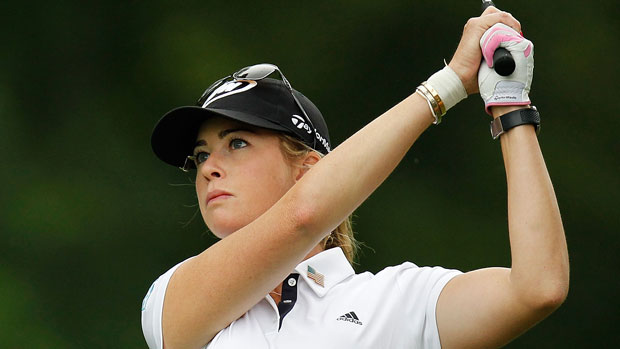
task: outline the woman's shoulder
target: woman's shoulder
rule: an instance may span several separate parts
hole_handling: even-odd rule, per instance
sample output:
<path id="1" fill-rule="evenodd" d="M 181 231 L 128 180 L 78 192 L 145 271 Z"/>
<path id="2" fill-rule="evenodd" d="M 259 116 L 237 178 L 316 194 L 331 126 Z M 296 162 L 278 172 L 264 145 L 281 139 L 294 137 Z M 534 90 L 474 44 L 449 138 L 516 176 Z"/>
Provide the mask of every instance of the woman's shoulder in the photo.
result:
<path id="1" fill-rule="evenodd" d="M 141 311 L 142 325 L 143 333 L 150 348 L 160 348 L 162 344 L 161 322 L 162 316 L 163 303 L 167 287 L 170 280 L 175 271 L 184 263 L 194 257 L 190 257 L 176 264 L 161 275 L 152 283 L 143 300 Z"/>
<path id="2" fill-rule="evenodd" d="M 355 275 L 359 277 L 374 278 L 389 277 L 398 276 L 404 273 L 419 273 L 424 274 L 433 273 L 456 272 L 461 272 L 456 269 L 448 268 L 441 266 L 419 266 L 411 261 L 405 261 L 400 264 L 388 266 L 380 270 L 375 273 L 368 271 L 360 272 Z"/>
<path id="3" fill-rule="evenodd" d="M 353 283 L 372 284 L 382 284 L 394 286 L 401 288 L 406 288 L 430 286 L 447 283 L 453 277 L 462 274 L 460 270 L 446 268 L 441 266 L 420 266 L 408 261 L 406 261 L 400 264 L 389 266 L 382 269 L 375 273 L 368 271 L 357 273 L 349 280 Z"/>
<path id="4" fill-rule="evenodd" d="M 178 268 L 185 263 L 195 257 L 196 256 L 192 256 L 180 262 L 179 262 L 170 268 L 165 272 L 158 277 L 154 282 L 155 283 L 167 283 L 170 279 L 171 277 Z"/>

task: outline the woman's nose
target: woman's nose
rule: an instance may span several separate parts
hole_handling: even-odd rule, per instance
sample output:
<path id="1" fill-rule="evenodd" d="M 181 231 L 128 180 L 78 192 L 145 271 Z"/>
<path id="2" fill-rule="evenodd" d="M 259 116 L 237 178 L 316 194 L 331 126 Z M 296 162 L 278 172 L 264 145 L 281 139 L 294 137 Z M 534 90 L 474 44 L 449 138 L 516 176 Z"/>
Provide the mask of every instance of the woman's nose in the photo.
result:
<path id="1" fill-rule="evenodd" d="M 224 171 L 221 166 L 221 162 L 219 158 L 216 154 L 211 154 L 206 161 L 199 165 L 199 171 L 206 179 L 211 180 L 224 177 Z"/>

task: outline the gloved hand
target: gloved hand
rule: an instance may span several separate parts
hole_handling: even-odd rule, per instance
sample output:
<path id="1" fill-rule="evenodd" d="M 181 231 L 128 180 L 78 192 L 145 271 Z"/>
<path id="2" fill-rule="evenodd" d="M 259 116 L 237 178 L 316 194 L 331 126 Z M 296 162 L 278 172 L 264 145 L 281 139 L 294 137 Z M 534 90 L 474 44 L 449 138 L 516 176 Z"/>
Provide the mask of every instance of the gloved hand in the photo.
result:
<path id="1" fill-rule="evenodd" d="M 487 30 L 481 38 L 480 43 L 484 60 L 478 71 L 478 81 L 480 94 L 484 102 L 487 113 L 491 115 L 489 107 L 500 105 L 506 106 L 515 105 L 530 105 L 529 94 L 532 81 L 534 65 L 533 52 L 533 44 L 507 25 L 497 23 Z M 510 76 L 501 76 L 492 69 L 494 52 L 497 47 L 504 47 L 511 53 L 515 62 L 515 70 Z"/>

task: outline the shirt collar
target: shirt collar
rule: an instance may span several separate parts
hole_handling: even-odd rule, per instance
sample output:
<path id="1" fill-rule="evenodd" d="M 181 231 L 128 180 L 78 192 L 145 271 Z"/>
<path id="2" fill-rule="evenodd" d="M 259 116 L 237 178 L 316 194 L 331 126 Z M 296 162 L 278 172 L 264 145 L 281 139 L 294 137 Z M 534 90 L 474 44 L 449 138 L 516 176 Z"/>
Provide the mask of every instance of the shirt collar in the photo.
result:
<path id="1" fill-rule="evenodd" d="M 335 247 L 321 252 L 298 264 L 295 270 L 301 277 L 319 297 L 323 297 L 331 288 L 350 276 L 355 274 L 354 270 L 346 258 L 340 247 Z M 309 270 L 314 270 L 315 278 L 317 274 L 323 275 L 323 286 L 309 276 Z"/>

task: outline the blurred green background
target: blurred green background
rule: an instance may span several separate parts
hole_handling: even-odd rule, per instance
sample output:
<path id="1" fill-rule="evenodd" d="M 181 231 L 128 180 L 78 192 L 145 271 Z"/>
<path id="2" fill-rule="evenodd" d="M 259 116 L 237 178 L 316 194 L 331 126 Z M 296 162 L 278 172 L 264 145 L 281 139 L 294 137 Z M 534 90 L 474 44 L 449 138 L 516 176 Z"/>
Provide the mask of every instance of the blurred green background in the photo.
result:
<path id="1" fill-rule="evenodd" d="M 332 142 L 338 144 L 408 94 L 453 55 L 466 19 L 479 14 L 479 1 L 328 1 L 322 2 L 188 1 L 110 2 L 106 1 L 6 2 L 0 5 L 2 50 L 0 57 L 0 146 L 4 158 L 0 177 L 0 347 L 14 348 L 146 347 L 140 328 L 140 303 L 152 281 L 174 264 L 203 250 L 215 241 L 199 217 L 190 176 L 158 161 L 151 153 L 149 139 L 153 123 L 170 108 L 193 103 L 209 83 L 250 63 L 277 63 L 292 83 L 320 107 L 330 126 Z M 516 348 L 547 347 L 607 347 L 619 344 L 618 231 L 619 168 L 618 115 L 619 2 L 614 0 L 546 2 L 504 0 L 496 3 L 521 20 L 526 36 L 535 43 L 536 68 L 531 98 L 543 117 L 540 141 L 563 215 L 571 260 L 571 289 L 566 303 L 546 320 L 508 346 Z M 490 139 L 487 116 L 479 96 L 471 96 L 450 111 L 442 124 L 425 132 L 390 178 L 356 212 L 355 229 L 366 247 L 355 269 L 375 271 L 408 260 L 420 265 L 440 265 L 465 271 L 488 266 L 510 266 L 507 226 L 505 176 L 499 143 Z"/>

